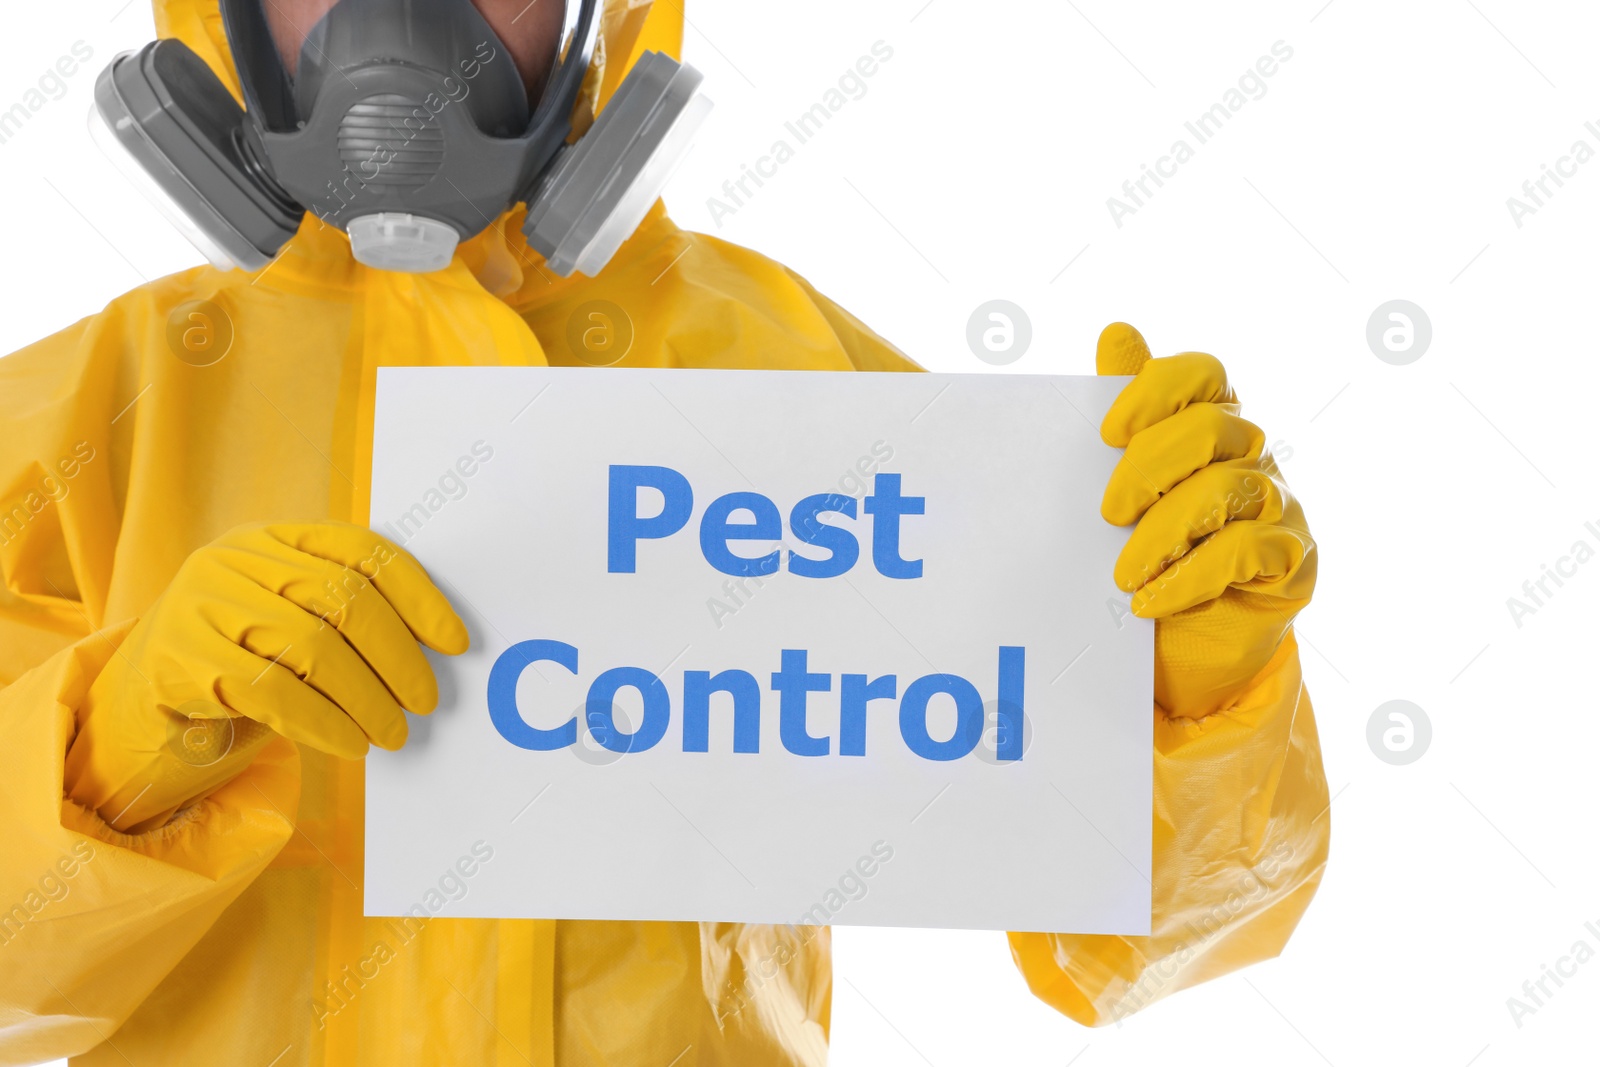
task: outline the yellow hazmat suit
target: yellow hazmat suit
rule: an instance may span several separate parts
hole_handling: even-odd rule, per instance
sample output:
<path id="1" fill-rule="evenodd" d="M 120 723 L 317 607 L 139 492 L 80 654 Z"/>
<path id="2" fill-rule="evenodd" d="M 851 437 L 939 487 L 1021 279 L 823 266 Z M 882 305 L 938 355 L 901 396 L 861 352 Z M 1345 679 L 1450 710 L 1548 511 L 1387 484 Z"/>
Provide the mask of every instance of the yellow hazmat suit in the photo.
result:
<path id="1" fill-rule="evenodd" d="M 511 215 L 462 248 L 450 268 L 427 277 L 378 273 L 354 264 L 345 237 L 309 221 L 274 264 L 254 275 L 200 268 L 134 290 L 94 316 L 0 362 L 0 1065 L 72 1055 L 76 1064 L 303 1064 L 822 1065 L 830 1002 L 829 938 L 741 924 L 365 919 L 361 914 L 363 766 L 271 735 L 247 768 L 201 801 L 130 835 L 63 792 L 85 694 L 194 550 L 242 524 L 359 521 L 365 516 L 375 369 L 381 365 L 607 363 L 615 357 L 614 334 L 589 347 L 593 323 L 632 334 L 621 365 L 913 371 L 917 367 L 783 267 L 746 250 L 677 229 L 659 205 L 599 279 L 557 279 L 544 270 Z M 1168 993 L 1278 952 L 1314 893 L 1327 855 L 1326 785 L 1289 621 L 1309 595 L 1315 559 L 1301 516 L 1209 356 L 1150 361 L 1103 429 L 1132 459 L 1106 495 L 1108 520 L 1142 521 L 1118 572 L 1137 612 L 1158 622 L 1153 936 L 1144 939 L 1012 933 L 1012 953 L 1033 991 L 1077 1021 L 1103 1024 Z M 608 0 L 590 100 L 602 101 L 642 49 L 679 50 L 678 6 Z M 220 21 L 212 0 L 158 2 L 160 32 L 183 39 L 232 82 Z M 1102 373 L 1139 372 L 1149 353 L 1132 329 L 1114 326 L 1101 340 Z M 1160 446 L 1180 419 L 1184 451 L 1172 459 Z"/>

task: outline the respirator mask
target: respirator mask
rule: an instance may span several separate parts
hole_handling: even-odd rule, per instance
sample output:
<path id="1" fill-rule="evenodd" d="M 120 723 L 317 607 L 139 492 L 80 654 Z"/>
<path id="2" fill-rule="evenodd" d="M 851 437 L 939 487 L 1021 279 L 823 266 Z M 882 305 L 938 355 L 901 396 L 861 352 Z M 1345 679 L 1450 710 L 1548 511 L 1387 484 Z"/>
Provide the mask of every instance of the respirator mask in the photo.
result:
<path id="1" fill-rule="evenodd" d="M 279 56 L 261 0 L 220 0 L 224 24 L 243 92 L 244 110 L 201 58 L 182 42 L 169 38 L 117 57 L 98 78 L 90 124 L 96 141 L 217 267 L 260 270 L 297 231 L 307 210 L 348 235 L 355 260 L 378 269 L 423 273 L 447 267 L 459 242 L 472 238 L 519 201 L 529 206 L 523 233 L 556 274 L 596 274 L 642 221 L 712 106 L 698 91 L 701 74 L 661 53 L 644 53 L 589 130 L 570 144 L 571 118 L 596 46 L 602 0 L 564 0 L 558 49 L 542 86 L 527 87 L 508 50 L 470 0 L 331 0 L 307 33 L 292 77 Z"/>

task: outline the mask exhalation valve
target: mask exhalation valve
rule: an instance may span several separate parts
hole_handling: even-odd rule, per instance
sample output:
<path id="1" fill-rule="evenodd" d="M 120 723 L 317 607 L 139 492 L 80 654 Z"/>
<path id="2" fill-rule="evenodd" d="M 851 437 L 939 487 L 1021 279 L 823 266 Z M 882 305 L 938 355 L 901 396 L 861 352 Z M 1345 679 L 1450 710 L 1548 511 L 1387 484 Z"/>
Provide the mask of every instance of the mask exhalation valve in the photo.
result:
<path id="1" fill-rule="evenodd" d="M 453 225 L 408 213 L 380 212 L 351 219 L 346 225 L 353 256 L 362 265 L 381 270 L 415 273 L 424 273 L 440 270 L 449 265 L 459 240 L 459 235 Z"/>

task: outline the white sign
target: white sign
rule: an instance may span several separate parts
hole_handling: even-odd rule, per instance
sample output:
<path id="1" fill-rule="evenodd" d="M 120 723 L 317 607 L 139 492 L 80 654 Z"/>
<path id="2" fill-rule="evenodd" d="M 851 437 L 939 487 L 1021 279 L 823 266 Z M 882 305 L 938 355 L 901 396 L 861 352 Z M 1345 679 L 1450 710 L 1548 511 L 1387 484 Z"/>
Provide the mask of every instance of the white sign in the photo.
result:
<path id="1" fill-rule="evenodd" d="M 367 915 L 819 923 L 1147 934 L 1150 923 L 1153 627 L 1129 614 L 1111 573 L 1126 534 L 1100 518 L 1099 501 L 1119 453 L 1100 442 L 1097 425 L 1126 378 L 818 372 L 513 368 L 394 368 L 379 371 L 370 523 L 418 557 L 467 621 L 473 649 L 459 658 L 437 657 L 442 705 L 431 717 L 412 716 L 408 745 L 368 756 L 365 901 Z"/>

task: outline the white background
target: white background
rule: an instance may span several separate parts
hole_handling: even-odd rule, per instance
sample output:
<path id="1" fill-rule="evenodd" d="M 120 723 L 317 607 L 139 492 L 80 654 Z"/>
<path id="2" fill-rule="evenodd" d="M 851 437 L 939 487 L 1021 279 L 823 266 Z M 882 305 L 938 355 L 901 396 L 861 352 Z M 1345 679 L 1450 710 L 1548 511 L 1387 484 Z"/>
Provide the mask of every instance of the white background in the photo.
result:
<path id="1" fill-rule="evenodd" d="M 1567 150 L 1600 115 L 1599 13 L 1580 3 L 1340 0 L 1218 4 L 941 0 L 812 0 L 806 5 L 690 0 L 687 58 L 705 69 L 719 108 L 667 198 L 682 224 L 711 229 L 704 202 L 881 38 L 896 52 L 869 87 L 717 233 L 785 261 L 933 370 L 982 370 L 963 339 L 969 311 L 996 296 L 1027 308 L 1036 337 L 1015 371 L 1061 374 L 1089 369 L 1097 330 L 1115 318 L 1139 324 L 1159 353 L 1197 347 L 1220 354 L 1302 498 L 1323 550 L 1319 596 L 1298 627 L 1333 791 L 1334 850 L 1323 889 L 1283 958 L 1160 1003 L 1118 1028 L 1086 1032 L 1029 998 L 998 935 L 840 929 L 836 938 L 834 1062 L 843 1065 L 1213 1063 L 1490 1065 L 1593 1060 L 1600 960 L 1589 963 L 1518 1029 L 1505 1004 L 1600 919 L 1594 776 L 1600 729 L 1594 678 L 1600 560 L 1588 565 L 1518 630 L 1505 603 L 1600 519 L 1594 440 L 1597 159 L 1517 229 L 1505 201 Z M 83 129 L 92 69 L 0 150 L 0 192 L 8 209 L 0 351 L 60 328 L 137 283 L 199 261 L 96 157 Z M 143 0 L 12 5 L 0 48 L 0 105 L 9 106 L 78 38 L 93 44 L 98 63 L 152 34 Z M 1295 57 L 1152 201 L 1117 230 L 1104 203 L 1281 38 Z M 1395 697 L 1416 701 L 1434 723 L 1432 750 L 1410 767 L 1380 763 L 1365 742 L 1371 711 Z M 1379 362 L 1364 341 L 1368 315 L 1395 297 L 1421 304 L 1435 328 L 1431 350 L 1409 367 Z"/>

